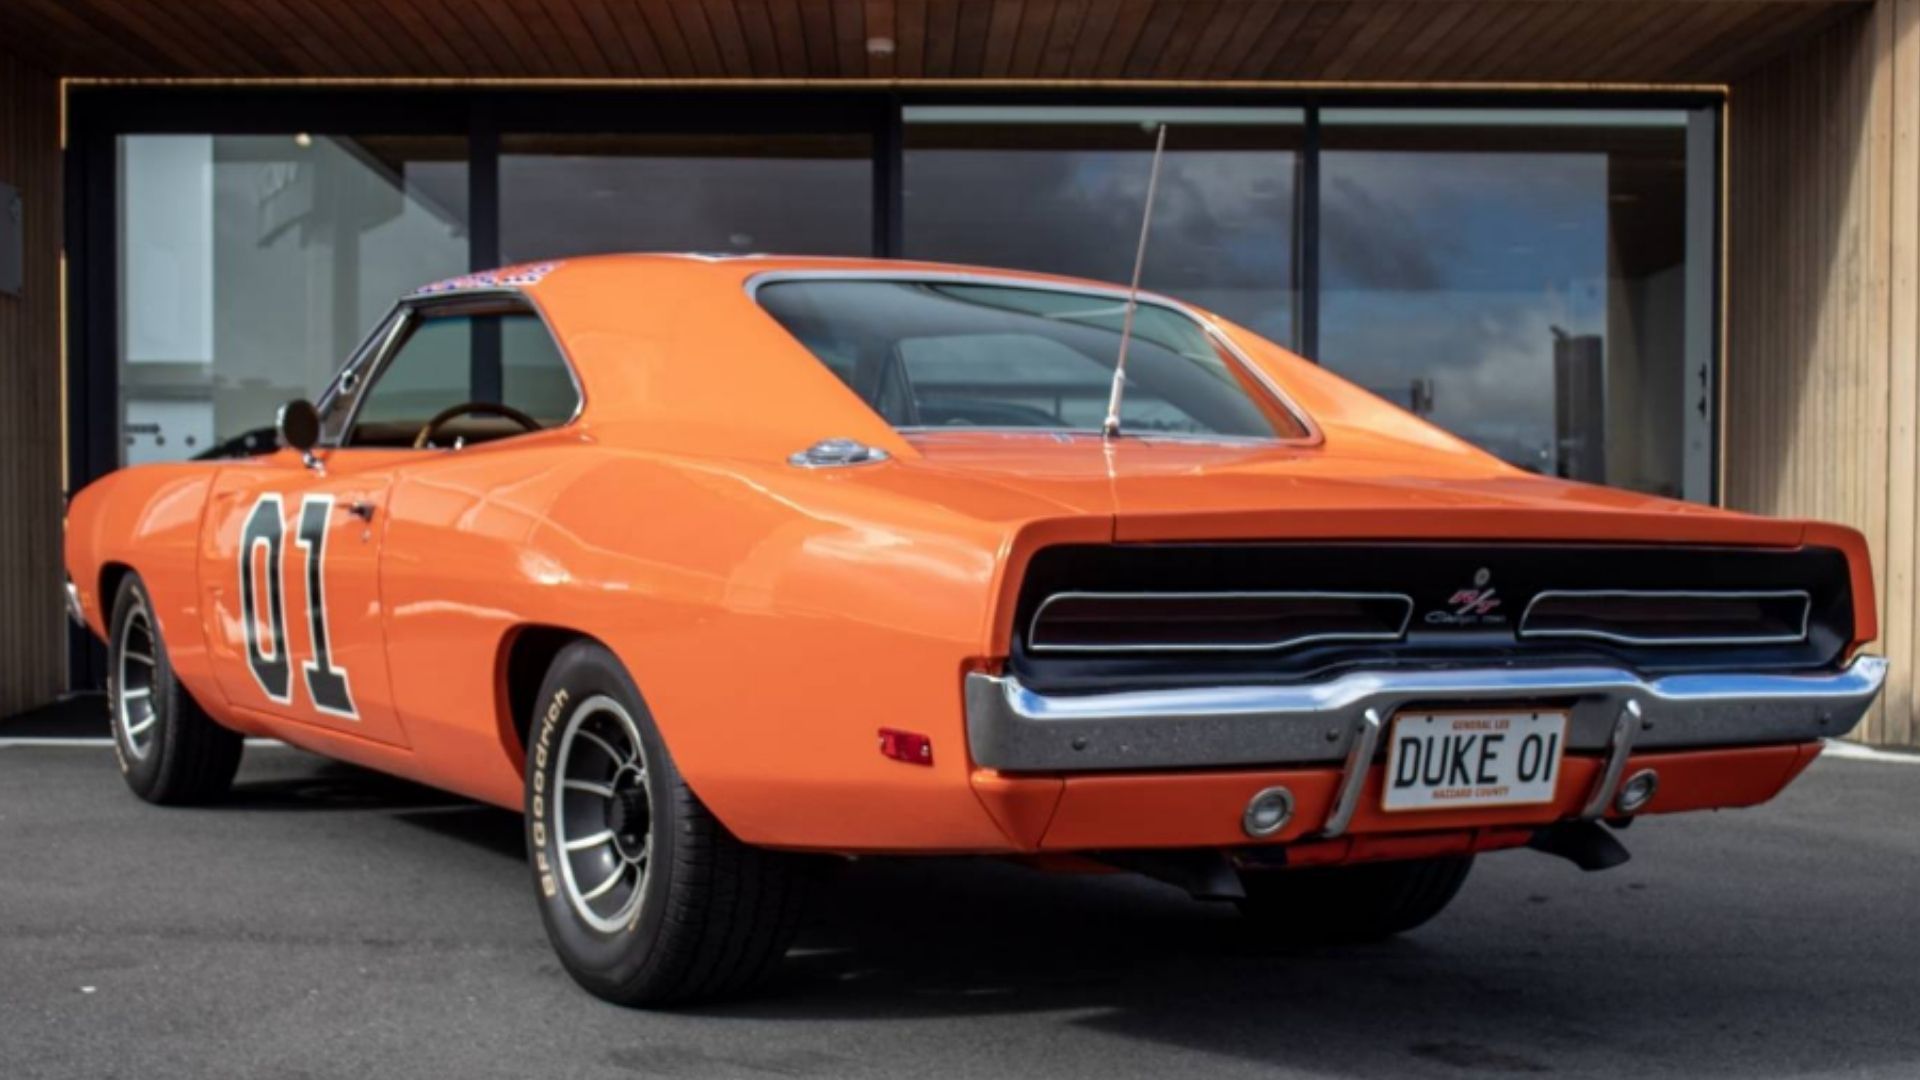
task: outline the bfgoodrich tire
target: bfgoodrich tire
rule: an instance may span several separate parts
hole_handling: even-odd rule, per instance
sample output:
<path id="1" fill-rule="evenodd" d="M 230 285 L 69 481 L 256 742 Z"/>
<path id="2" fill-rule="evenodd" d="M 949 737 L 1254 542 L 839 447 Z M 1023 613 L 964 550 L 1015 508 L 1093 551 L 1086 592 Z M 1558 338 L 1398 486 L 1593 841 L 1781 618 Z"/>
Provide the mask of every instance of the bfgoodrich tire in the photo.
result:
<path id="1" fill-rule="evenodd" d="M 1250 872 L 1241 875 L 1248 896 L 1239 903 L 1242 913 L 1263 937 L 1290 942 L 1374 942 L 1418 927 L 1439 914 L 1459 892 L 1472 866 L 1472 855 L 1301 870 Z"/>
<path id="2" fill-rule="evenodd" d="M 578 642 L 560 652 L 546 676 L 529 729 L 525 792 L 527 841 L 538 903 L 549 937 L 563 965 L 581 986 L 602 999 L 628 1006 L 657 1006 L 740 995 L 766 980 L 787 950 L 803 915 L 813 876 L 811 862 L 799 856 L 756 849 L 734 838 L 683 782 L 635 684 L 614 656 L 596 643 Z"/>
<path id="3" fill-rule="evenodd" d="M 120 582 L 110 614 L 108 696 L 116 760 L 129 787 L 142 799 L 159 805 L 192 805 L 214 801 L 228 792 L 243 751 L 243 737 L 213 721 L 176 679 L 158 620 L 143 581 L 131 572 Z"/>

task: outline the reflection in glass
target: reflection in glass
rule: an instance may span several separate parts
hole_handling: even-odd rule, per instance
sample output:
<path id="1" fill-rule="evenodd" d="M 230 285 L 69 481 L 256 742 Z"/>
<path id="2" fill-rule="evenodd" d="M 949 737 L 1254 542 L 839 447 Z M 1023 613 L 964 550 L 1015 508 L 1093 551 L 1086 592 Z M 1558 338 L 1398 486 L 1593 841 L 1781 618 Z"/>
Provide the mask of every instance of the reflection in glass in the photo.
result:
<path id="1" fill-rule="evenodd" d="M 870 255 L 873 232 L 871 138 L 862 134 L 656 134 L 582 135 L 505 135 L 500 152 L 501 244 L 507 262 L 628 251 Z"/>
<path id="2" fill-rule="evenodd" d="M 1289 343 L 1294 337 L 1296 180 L 1302 113 L 1294 109 L 927 107 L 905 108 L 903 227 L 905 255 L 915 258 L 1043 271 L 1123 283 L 1131 277 L 1157 125 L 1167 123 L 1168 137 L 1142 285 L 1218 312 L 1277 342 Z"/>
<path id="3" fill-rule="evenodd" d="M 301 134 L 265 136 L 139 135 L 119 139 L 120 314 L 119 375 L 124 462 L 181 460 L 271 425 L 278 406 L 290 398 L 315 396 L 362 337 L 404 291 L 468 268 L 465 139 L 457 137 L 352 137 Z"/>
<path id="4" fill-rule="evenodd" d="M 1525 469 L 1677 496 L 1685 492 L 1687 440 L 1704 448 L 1706 413 L 1693 417 L 1687 385 L 1687 114 L 1679 112 L 1470 111 L 1328 109 L 1322 113 L 1320 359 L 1333 369 Z"/>
<path id="5" fill-rule="evenodd" d="M 903 430 L 1030 429 L 1097 432 L 1105 419 L 1127 304 L 1116 296 L 943 281 L 813 280 L 768 283 L 755 294 L 765 309 L 886 421 Z M 1306 434 L 1189 315 L 1147 303 L 1137 308 L 1128 355 L 1120 429 L 1127 434 L 1248 438 L 1299 437 Z"/>

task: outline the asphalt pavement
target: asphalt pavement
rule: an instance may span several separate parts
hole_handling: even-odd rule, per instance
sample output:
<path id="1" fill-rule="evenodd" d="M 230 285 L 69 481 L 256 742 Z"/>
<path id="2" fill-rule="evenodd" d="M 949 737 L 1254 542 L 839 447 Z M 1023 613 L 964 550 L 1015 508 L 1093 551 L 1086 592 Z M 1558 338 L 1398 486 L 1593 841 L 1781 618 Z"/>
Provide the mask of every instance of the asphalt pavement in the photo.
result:
<path id="1" fill-rule="evenodd" d="M 1378 946 L 1263 953 L 1245 940 L 1230 909 L 1193 902 L 1165 886 L 1122 876 L 1060 877 L 988 860 L 864 860 L 844 868 L 773 988 L 758 1000 L 666 1014 L 605 1006 L 572 986 L 549 951 L 533 904 L 516 817 L 273 745 L 250 747 L 233 803 L 213 810 L 157 810 L 124 791 L 106 747 L 0 743 L 0 1077 L 289 1077 L 1242 1077 L 1920 1077 L 1920 764 L 1822 759 L 1783 798 L 1757 810 L 1646 819 L 1624 834 L 1635 860 L 1598 875 L 1529 851 L 1484 857 L 1451 910 L 1413 936 Z"/>

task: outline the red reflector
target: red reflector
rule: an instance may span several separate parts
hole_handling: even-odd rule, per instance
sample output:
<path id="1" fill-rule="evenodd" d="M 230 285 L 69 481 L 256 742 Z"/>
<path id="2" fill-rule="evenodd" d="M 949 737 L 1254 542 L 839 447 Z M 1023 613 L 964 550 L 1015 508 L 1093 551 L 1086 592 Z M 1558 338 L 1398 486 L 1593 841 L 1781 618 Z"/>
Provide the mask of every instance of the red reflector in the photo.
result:
<path id="1" fill-rule="evenodd" d="M 933 762 L 931 739 L 926 735 L 882 727 L 879 731 L 880 752 L 886 757 L 912 764 L 931 766 Z"/>

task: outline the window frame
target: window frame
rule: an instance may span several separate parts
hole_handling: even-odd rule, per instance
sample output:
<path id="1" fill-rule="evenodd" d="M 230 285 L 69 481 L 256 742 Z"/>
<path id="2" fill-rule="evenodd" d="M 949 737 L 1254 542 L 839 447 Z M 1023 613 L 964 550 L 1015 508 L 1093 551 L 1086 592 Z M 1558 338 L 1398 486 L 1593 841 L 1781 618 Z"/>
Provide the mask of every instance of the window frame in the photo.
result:
<path id="1" fill-rule="evenodd" d="M 403 296 L 328 384 L 316 407 L 325 430 L 335 408 L 344 407 L 348 410 L 336 434 L 322 439 L 320 446 L 333 451 L 364 449 L 391 450 L 396 448 L 356 446 L 349 440 L 370 388 L 377 384 L 404 348 L 414 329 L 430 319 L 465 316 L 523 314 L 532 316 L 545 331 L 574 389 L 576 405 L 566 420 L 551 426 L 486 441 L 490 444 L 575 426 L 586 410 L 586 393 L 575 363 L 539 306 L 518 289 L 468 289 L 451 293 Z"/>
<path id="2" fill-rule="evenodd" d="M 1135 295 L 1127 289 L 1103 285 L 978 271 L 821 269 L 817 270 L 771 270 L 749 276 L 743 283 L 744 292 L 756 311 L 786 332 L 784 326 L 759 302 L 758 291 L 766 285 L 799 281 L 865 281 L 969 285 L 1034 290 L 1126 301 Z M 1169 441 L 1246 443 L 1296 447 L 1320 446 L 1324 441 L 1324 433 L 1312 416 L 1206 314 L 1178 300 L 1142 289 L 1137 295 L 1138 305 L 1157 307 L 1189 320 L 1240 369 L 1238 374 L 1269 395 L 1270 403 L 1297 422 L 1303 435 L 1254 436 L 1186 435 L 1162 432 L 1144 433 L 1121 431 L 1121 437 Z M 796 345 L 829 375 L 834 375 L 825 362 L 795 338 Z M 1098 434 L 1092 430 L 1021 428 L 1005 430 L 1028 431 L 1058 430 L 1081 434 Z M 894 429 L 905 435 L 944 430 L 937 428 Z M 872 406 L 850 388 L 845 389 L 872 412 Z"/>

